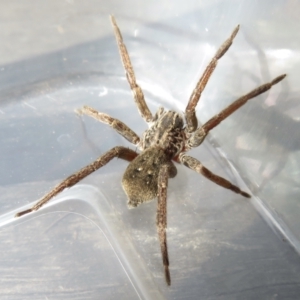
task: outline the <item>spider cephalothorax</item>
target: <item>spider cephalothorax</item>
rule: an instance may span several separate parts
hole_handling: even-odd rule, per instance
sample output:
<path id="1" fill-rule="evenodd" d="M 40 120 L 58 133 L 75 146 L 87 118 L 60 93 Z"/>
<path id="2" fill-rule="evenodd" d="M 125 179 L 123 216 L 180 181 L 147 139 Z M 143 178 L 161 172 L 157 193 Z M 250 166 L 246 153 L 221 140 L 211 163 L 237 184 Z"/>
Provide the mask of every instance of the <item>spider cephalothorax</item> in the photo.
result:
<path id="1" fill-rule="evenodd" d="M 124 123 L 104 113 L 99 112 L 91 107 L 85 106 L 77 112 L 93 117 L 101 122 L 109 125 L 141 151 L 141 155 L 132 150 L 121 146 L 116 146 L 102 155 L 96 160 L 64 180 L 32 207 L 16 214 L 17 217 L 37 210 L 64 189 L 72 186 L 87 176 L 108 163 L 112 159 L 116 157 L 121 158 L 130 162 L 123 176 L 122 184 L 128 198 L 128 205 L 133 208 L 144 202 L 157 198 L 157 216 L 156 223 L 160 244 L 166 282 L 169 286 L 171 282 L 169 267 L 169 262 L 166 237 L 167 215 L 167 193 L 168 179 L 176 176 L 177 171 L 173 161 L 184 165 L 223 187 L 248 198 L 251 196 L 227 180 L 211 172 L 196 159 L 185 154 L 192 148 L 197 147 L 202 143 L 209 132 L 220 123 L 249 100 L 266 91 L 284 78 L 285 74 L 277 77 L 272 81 L 262 85 L 241 97 L 212 118 L 203 125 L 198 127 L 195 109 L 203 91 L 220 58 L 226 53 L 238 31 L 239 25 L 235 28 L 231 35 L 220 47 L 200 78 L 190 98 L 186 108 L 184 118 L 178 113 L 160 108 L 153 117 L 145 101 L 142 89 L 138 86 L 127 50 L 114 17 L 111 15 L 111 19 L 125 72 L 137 106 L 140 114 L 150 127 L 143 135 L 142 139 Z"/>
<path id="2" fill-rule="evenodd" d="M 156 114 L 153 119 L 153 123 L 151 124 L 149 129 L 144 132 L 143 137 L 141 143 L 141 151 L 150 147 L 158 147 L 164 150 L 167 156 L 171 159 L 177 155 L 182 151 L 184 147 L 185 137 L 185 133 L 183 129 L 184 123 L 183 119 L 177 112 L 171 111 L 166 111 L 161 107 Z"/>

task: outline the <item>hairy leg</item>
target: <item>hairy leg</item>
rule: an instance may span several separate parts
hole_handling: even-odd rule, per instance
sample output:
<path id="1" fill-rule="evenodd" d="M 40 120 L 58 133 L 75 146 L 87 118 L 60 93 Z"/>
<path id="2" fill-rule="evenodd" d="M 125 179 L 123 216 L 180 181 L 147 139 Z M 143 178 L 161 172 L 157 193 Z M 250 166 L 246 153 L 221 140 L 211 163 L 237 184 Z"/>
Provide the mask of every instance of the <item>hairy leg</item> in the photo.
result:
<path id="1" fill-rule="evenodd" d="M 137 146 L 140 141 L 140 139 L 138 135 L 125 124 L 117 119 L 116 119 L 112 117 L 107 114 L 100 112 L 88 106 L 84 106 L 84 107 L 76 111 L 80 114 L 84 114 L 92 117 L 101 122 L 106 124 L 110 126 L 126 139 L 133 144 Z"/>
<path id="2" fill-rule="evenodd" d="M 198 128 L 188 142 L 189 147 L 197 147 L 202 143 L 209 131 L 218 125 L 225 119 L 242 106 L 249 100 L 269 90 L 272 86 L 276 84 L 285 78 L 286 74 L 284 74 L 277 77 L 270 82 L 262 85 L 253 90 L 247 94 L 241 97 L 227 107 L 218 114 L 213 117 L 202 126 Z"/>
<path id="3" fill-rule="evenodd" d="M 126 77 L 134 96 L 135 102 L 138 108 L 139 112 L 142 117 L 147 123 L 152 121 L 153 118 L 144 98 L 144 95 L 142 90 L 136 82 L 136 80 L 133 68 L 130 59 L 127 49 L 125 45 L 119 28 L 114 17 L 115 16 L 110 16 L 118 46 L 122 62 L 126 73 Z"/>
<path id="4" fill-rule="evenodd" d="M 220 47 L 215 55 L 212 59 L 199 80 L 196 86 L 191 95 L 187 106 L 185 112 L 186 121 L 187 125 L 187 130 L 189 133 L 193 132 L 197 129 L 198 125 L 197 118 L 196 119 L 195 109 L 203 91 L 209 79 L 217 65 L 219 59 L 224 55 L 231 45 L 239 29 L 239 24 L 234 30 L 231 35 Z"/>
<path id="5" fill-rule="evenodd" d="M 65 189 L 71 187 L 92 173 L 108 163 L 111 160 L 116 157 L 129 161 L 133 161 L 132 160 L 139 155 L 134 151 L 125 147 L 117 146 L 108 151 L 102 155 L 96 160 L 90 164 L 84 167 L 64 180 L 54 188 L 39 201 L 31 208 L 16 214 L 15 217 L 19 217 L 28 213 L 35 211 L 39 209 L 50 200 Z"/>
<path id="6" fill-rule="evenodd" d="M 170 285 L 171 281 L 169 269 L 169 262 L 167 244 L 166 230 L 167 224 L 167 192 L 168 180 L 169 176 L 168 165 L 163 165 L 160 170 L 158 180 L 158 197 L 157 214 L 157 218 L 156 222 L 157 226 L 157 230 L 159 238 L 162 256 L 163 263 L 164 267 L 165 279 L 168 285 Z"/>
<path id="7" fill-rule="evenodd" d="M 251 196 L 247 193 L 241 190 L 230 182 L 222 177 L 219 176 L 213 173 L 201 164 L 201 162 L 194 158 L 190 156 L 184 155 L 183 153 L 179 155 L 179 158 L 180 162 L 189 168 L 204 176 L 208 179 L 221 186 L 245 197 L 250 198 Z"/>

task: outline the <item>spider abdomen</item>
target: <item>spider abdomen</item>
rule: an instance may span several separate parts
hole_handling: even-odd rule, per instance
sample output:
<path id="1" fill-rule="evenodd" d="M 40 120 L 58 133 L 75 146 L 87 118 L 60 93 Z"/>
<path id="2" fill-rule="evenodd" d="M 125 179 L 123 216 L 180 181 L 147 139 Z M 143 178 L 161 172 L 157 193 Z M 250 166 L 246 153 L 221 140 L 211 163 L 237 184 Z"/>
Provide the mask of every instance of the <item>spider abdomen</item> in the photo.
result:
<path id="1" fill-rule="evenodd" d="M 144 202 L 150 201 L 157 197 L 158 185 L 158 178 L 160 169 L 162 165 L 169 165 L 169 177 L 174 177 L 177 172 L 176 168 L 167 155 L 164 150 L 158 147 L 152 147 L 147 149 L 132 161 L 128 166 L 123 176 L 122 183 L 123 188 L 128 198 L 128 205 L 131 207 L 135 207 Z"/>

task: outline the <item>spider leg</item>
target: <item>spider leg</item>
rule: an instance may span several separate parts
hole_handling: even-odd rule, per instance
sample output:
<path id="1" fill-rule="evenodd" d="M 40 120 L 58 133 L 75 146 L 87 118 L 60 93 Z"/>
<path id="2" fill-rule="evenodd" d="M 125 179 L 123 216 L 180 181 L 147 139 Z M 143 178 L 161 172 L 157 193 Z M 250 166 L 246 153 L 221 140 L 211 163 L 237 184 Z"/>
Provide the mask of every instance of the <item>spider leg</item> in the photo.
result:
<path id="1" fill-rule="evenodd" d="M 269 90 L 272 86 L 276 84 L 285 78 L 287 74 L 284 74 L 277 77 L 270 82 L 262 85 L 253 90 L 247 94 L 241 97 L 227 107 L 218 114 L 213 117 L 202 126 L 198 128 L 188 142 L 189 147 L 196 147 L 200 145 L 203 141 L 210 130 L 217 126 L 221 122 L 238 109 L 242 106 L 249 100 Z"/>
<path id="2" fill-rule="evenodd" d="M 134 99 L 137 106 L 140 114 L 147 123 L 152 121 L 153 118 L 144 98 L 144 95 L 142 90 L 136 82 L 136 80 L 133 68 L 130 59 L 127 49 L 125 45 L 119 28 L 113 15 L 110 16 L 111 21 L 114 31 L 122 62 L 126 73 L 126 77 L 131 89 L 133 93 Z"/>
<path id="3" fill-rule="evenodd" d="M 28 213 L 35 211 L 39 209 L 56 195 L 61 192 L 66 188 L 71 187 L 80 181 L 84 178 L 100 168 L 105 165 L 111 160 L 116 157 L 129 161 L 133 161 L 132 160 L 139 155 L 134 151 L 125 147 L 117 146 L 108 151 L 102 155 L 96 160 L 90 164 L 84 167 L 64 180 L 54 188 L 39 201 L 33 206 L 31 208 L 16 214 L 15 217 L 19 217 Z"/>
<path id="4" fill-rule="evenodd" d="M 92 117 L 101 122 L 106 124 L 110 126 L 126 139 L 133 144 L 137 146 L 140 141 L 140 139 L 138 135 L 125 124 L 119 120 L 112 117 L 107 114 L 98 111 L 88 106 L 84 106 L 83 108 L 77 110 L 77 113 L 82 114 L 84 114 Z"/>
<path id="5" fill-rule="evenodd" d="M 191 95 L 187 106 L 185 112 L 186 121 L 187 125 L 187 131 L 190 133 L 196 130 L 198 126 L 198 122 L 196 117 L 195 108 L 208 81 L 213 72 L 217 65 L 219 59 L 224 55 L 231 45 L 239 29 L 239 24 L 233 31 L 231 35 L 220 47 L 212 59 L 199 80 L 196 86 Z"/>
<path id="6" fill-rule="evenodd" d="M 157 217 L 156 223 L 157 227 L 157 230 L 159 238 L 164 268 L 165 278 L 167 284 L 170 285 L 171 281 L 169 269 L 169 261 L 167 245 L 166 229 L 167 223 L 167 190 L 169 173 L 168 168 L 169 170 L 169 165 L 163 165 L 160 170 L 158 178 L 158 194 Z"/>
<path id="7" fill-rule="evenodd" d="M 247 193 L 241 190 L 230 182 L 222 177 L 219 176 L 213 173 L 201 164 L 201 162 L 194 158 L 193 157 L 184 155 L 184 153 L 180 153 L 179 158 L 180 162 L 189 168 L 204 176 L 208 179 L 221 186 L 245 197 L 250 198 L 251 196 Z"/>

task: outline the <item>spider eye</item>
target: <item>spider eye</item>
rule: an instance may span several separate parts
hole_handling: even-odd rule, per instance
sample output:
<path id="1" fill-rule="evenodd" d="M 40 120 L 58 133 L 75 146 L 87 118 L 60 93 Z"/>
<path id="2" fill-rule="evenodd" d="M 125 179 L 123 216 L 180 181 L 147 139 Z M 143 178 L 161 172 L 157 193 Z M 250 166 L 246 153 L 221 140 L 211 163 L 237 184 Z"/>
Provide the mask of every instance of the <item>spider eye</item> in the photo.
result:
<path id="1" fill-rule="evenodd" d="M 143 167 L 139 167 L 133 170 L 137 171 L 135 172 L 141 172 L 143 169 Z"/>

